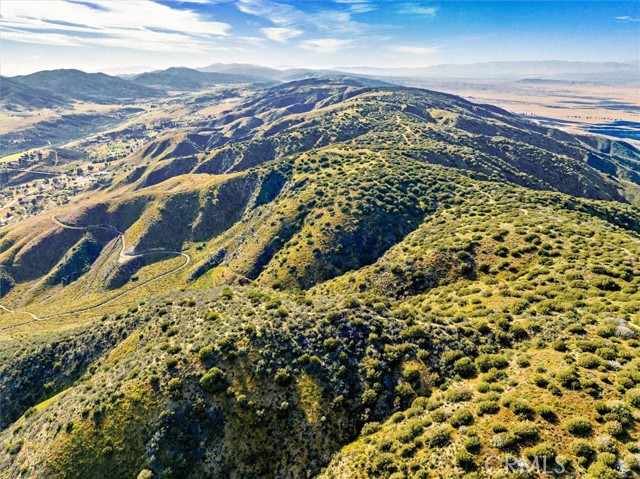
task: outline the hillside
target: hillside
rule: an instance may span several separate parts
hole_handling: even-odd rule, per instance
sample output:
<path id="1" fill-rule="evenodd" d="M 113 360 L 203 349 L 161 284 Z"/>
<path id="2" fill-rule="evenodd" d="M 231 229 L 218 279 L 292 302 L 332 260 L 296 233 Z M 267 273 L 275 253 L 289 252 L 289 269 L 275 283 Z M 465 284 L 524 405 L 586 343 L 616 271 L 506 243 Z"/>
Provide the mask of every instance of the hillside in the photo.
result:
<path id="1" fill-rule="evenodd" d="M 269 81 L 261 77 L 249 74 L 235 73 L 206 72 L 187 68 L 179 68 L 175 67 L 164 70 L 148 72 L 137 75 L 131 78 L 133 82 L 150 87 L 173 90 L 195 90 L 220 84 L 252 83 Z"/>
<path id="2" fill-rule="evenodd" d="M 78 70 L 69 69 L 63 70 L 40 71 L 32 74 L 12 77 L 13 81 L 30 87 L 48 91 L 53 94 L 73 100 L 90 101 L 100 103 L 113 103 L 136 99 L 157 97 L 161 94 L 158 90 L 146 87 L 121 78 L 107 75 L 103 73 L 86 73 Z"/>
<path id="3" fill-rule="evenodd" d="M 640 152 L 631 145 L 594 136 L 576 136 L 532 123 L 498 108 L 431 91 L 377 85 L 361 79 L 308 79 L 251 92 L 210 117 L 189 119 L 113 165 L 113 180 L 59 207 L 0 230 L 0 412 L 0 478 L 192 478 L 217 477 L 312 478 L 545 477 L 534 472 L 504 475 L 505 461 L 523 469 L 542 459 L 577 478 L 631 478 L 640 473 L 640 206 Z M 496 475 L 483 467 L 492 460 Z"/>
<path id="4" fill-rule="evenodd" d="M 67 105 L 69 101 L 62 97 L 44 90 L 26 85 L 7 77 L 0 77 L 0 107 L 7 110 L 50 108 L 58 107 Z"/>
<path id="5" fill-rule="evenodd" d="M 378 86 L 361 79 L 339 80 L 307 79 L 274 87 L 237 106 L 234 110 L 207 124 L 193 125 L 192 132 L 207 131 L 208 143 L 199 149 L 200 155 L 165 154 L 165 148 L 156 149 L 164 160 L 175 156 L 171 163 L 151 164 L 145 173 L 166 179 L 168 174 L 160 174 L 171 167 L 182 172 L 219 173 L 241 170 L 269 160 L 337 143 L 365 147 L 380 152 L 403 152 L 404 156 L 428 163 L 469 170 L 479 178 L 499 180 L 537 189 L 548 189 L 591 198 L 627 200 L 636 196 L 640 182 L 640 156 L 635 148 L 623 142 L 599 140 L 571 135 L 533 123 L 489 105 L 477 105 L 451 95 L 416 89 Z M 138 170 L 139 183 L 149 184 L 144 171 Z M 158 143 L 166 142 L 168 138 L 161 138 Z M 157 155 L 145 156 L 153 160 Z M 141 154 L 155 149 L 150 147 Z"/>

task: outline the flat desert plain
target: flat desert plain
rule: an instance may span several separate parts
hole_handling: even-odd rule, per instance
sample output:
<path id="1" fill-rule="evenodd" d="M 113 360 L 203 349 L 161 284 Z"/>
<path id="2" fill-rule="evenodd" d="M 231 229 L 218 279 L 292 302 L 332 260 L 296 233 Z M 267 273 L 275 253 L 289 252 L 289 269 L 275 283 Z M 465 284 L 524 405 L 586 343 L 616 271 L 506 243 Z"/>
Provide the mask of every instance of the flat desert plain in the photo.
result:
<path id="1" fill-rule="evenodd" d="M 515 113 L 527 116 L 534 120 L 575 133 L 595 133 L 640 144 L 640 82 L 596 82 L 549 80 L 525 80 L 515 81 L 493 80 L 430 80 L 422 79 L 403 82 L 408 85 L 456 94 L 476 103 L 490 103 Z"/>

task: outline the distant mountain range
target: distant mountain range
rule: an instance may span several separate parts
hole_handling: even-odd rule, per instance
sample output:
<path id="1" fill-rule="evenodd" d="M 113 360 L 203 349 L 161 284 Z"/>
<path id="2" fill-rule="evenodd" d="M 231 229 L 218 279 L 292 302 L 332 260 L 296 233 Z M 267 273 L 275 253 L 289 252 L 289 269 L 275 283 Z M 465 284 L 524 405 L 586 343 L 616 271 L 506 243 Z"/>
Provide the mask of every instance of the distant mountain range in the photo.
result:
<path id="1" fill-rule="evenodd" d="M 174 67 L 168 69 L 142 73 L 142 74 L 131 77 L 131 81 L 146 86 L 168 89 L 187 90 L 192 90 L 220 84 L 255 83 L 270 81 L 270 78 L 258 75 L 230 72 L 201 71 L 184 67 Z"/>
<path id="2" fill-rule="evenodd" d="M 516 61 L 514 62 L 486 62 L 470 64 L 445 64 L 419 68 L 386 68 L 360 67 L 341 67 L 336 70 L 360 74 L 378 76 L 407 77 L 461 78 L 486 79 L 521 79 L 534 77 L 539 78 L 567 80 L 584 80 L 599 81 L 640 79 L 640 63 L 636 61 L 622 63 L 618 62 L 605 62 L 599 63 L 589 62 L 547 61 Z"/>
<path id="3" fill-rule="evenodd" d="M 99 103 L 116 103 L 162 96 L 169 91 L 192 91 L 222 84 L 260 83 L 271 84 L 307 79 L 330 79 L 349 80 L 357 78 L 373 86 L 391 85 L 409 78 L 436 78 L 495 79 L 512 80 L 537 79 L 583 81 L 629 81 L 640 80 L 640 63 L 636 61 L 623 63 L 615 62 L 598 63 L 555 61 L 525 61 L 521 62 L 489 62 L 464 65 L 460 64 L 437 65 L 420 68 L 341 67 L 334 69 L 315 69 L 296 68 L 283 70 L 250 64 L 227 64 L 217 63 L 200 68 L 175 67 L 132 75 L 114 76 L 103 73 L 87 73 L 73 69 L 52 70 L 12 77 L 0 77 L 0 104 L 4 109 L 43 108 L 57 107 L 76 101 L 87 101 Z"/>
<path id="4" fill-rule="evenodd" d="M 12 81 L 34 88 L 47 91 L 70 100 L 90 101 L 100 103 L 112 103 L 142 98 L 159 96 L 162 92 L 118 77 L 110 76 L 103 73 L 87 73 L 72 69 L 42 71 L 28 75 L 12 77 Z"/>
<path id="5" fill-rule="evenodd" d="M 264 81 L 272 81 L 285 82 L 308 79 L 333 79 L 348 80 L 356 78 L 362 79 L 366 79 L 370 85 L 375 86 L 390 85 L 391 83 L 381 80 L 372 78 L 368 75 L 349 72 L 338 69 L 320 69 L 294 68 L 282 70 L 256 65 L 246 64 L 227 64 L 218 63 L 196 69 L 201 72 L 205 72 L 232 75 L 242 75 L 261 79 Z"/>
<path id="6" fill-rule="evenodd" d="M 194 91 L 219 85 L 234 84 L 268 84 L 272 86 L 281 82 L 311 78 L 348 80 L 356 77 L 365 79 L 372 86 L 390 85 L 387 82 L 350 73 L 327 70 L 291 69 L 283 71 L 251 65 L 229 64 L 231 65 L 216 64 L 200 69 L 194 69 L 183 67 L 175 67 L 132 75 L 114 76 L 103 73 L 88 73 L 73 69 L 42 71 L 31 74 L 12 77 L 0 77 L 0 106 L 8 110 L 23 109 L 51 108 L 64 106 L 76 101 L 84 101 L 107 104 L 123 103 L 148 98 L 154 98 L 166 95 L 168 91 Z"/>

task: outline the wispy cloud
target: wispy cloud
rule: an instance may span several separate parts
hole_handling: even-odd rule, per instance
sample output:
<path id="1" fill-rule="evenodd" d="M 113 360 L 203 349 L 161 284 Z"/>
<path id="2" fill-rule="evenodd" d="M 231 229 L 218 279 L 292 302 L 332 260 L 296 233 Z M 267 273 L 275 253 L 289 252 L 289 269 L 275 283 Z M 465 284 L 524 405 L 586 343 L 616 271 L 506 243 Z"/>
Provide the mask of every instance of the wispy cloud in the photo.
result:
<path id="1" fill-rule="evenodd" d="M 404 3 L 399 6 L 398 13 L 412 15 L 416 15 L 433 19 L 437 16 L 437 7 L 433 6 L 428 6 L 416 3 Z"/>
<path id="2" fill-rule="evenodd" d="M 498 35 L 496 31 L 491 33 L 472 35 L 465 35 L 460 37 L 460 39 L 468 41 L 473 41 L 485 39 L 494 37 Z"/>
<path id="3" fill-rule="evenodd" d="M 375 10 L 376 8 L 375 4 L 368 0 L 334 0 L 335 3 L 347 5 L 349 10 L 354 13 L 366 13 Z"/>
<path id="4" fill-rule="evenodd" d="M 319 53 L 331 53 L 347 48 L 351 45 L 352 41 L 343 39 L 331 38 L 323 38 L 319 39 L 312 39 L 304 41 L 300 43 L 300 47 Z"/>
<path id="5" fill-rule="evenodd" d="M 313 28 L 324 31 L 328 31 L 357 34 L 365 30 L 365 25 L 353 20 L 352 11 L 344 10 L 325 9 L 312 12 L 307 12 L 299 9 L 290 4 L 269 0 L 238 0 L 235 4 L 240 12 L 266 20 L 277 26 L 294 27 L 305 30 Z"/>
<path id="6" fill-rule="evenodd" d="M 415 55 L 427 55 L 437 53 L 441 51 L 441 46 L 398 46 L 390 49 L 395 52 L 408 54 Z"/>
<path id="7" fill-rule="evenodd" d="M 36 1 L 2 2 L 2 39 L 26 43 L 75 46 L 95 45 L 143 50 L 184 52 L 197 50 L 203 51 L 210 46 L 217 47 L 212 41 L 229 35 L 231 24 L 205 19 L 192 10 L 174 8 L 170 6 L 148 1 L 117 2 L 102 0 L 94 0 L 86 3 L 64 0 L 51 0 L 46 2 Z"/>
<path id="8" fill-rule="evenodd" d="M 303 31 L 295 28 L 285 27 L 273 27 L 271 28 L 262 28 L 261 30 L 265 35 L 268 39 L 278 42 L 283 43 L 290 39 L 294 38 L 303 34 Z"/>
<path id="9" fill-rule="evenodd" d="M 614 18 L 617 20 L 623 22 L 640 22 L 640 18 L 633 17 L 629 16 L 619 16 Z"/>
<path id="10" fill-rule="evenodd" d="M 298 12 L 295 8 L 289 5 L 263 0 L 238 0 L 236 6 L 240 12 L 250 15 L 264 18 L 277 25 L 290 25 L 296 23 Z"/>

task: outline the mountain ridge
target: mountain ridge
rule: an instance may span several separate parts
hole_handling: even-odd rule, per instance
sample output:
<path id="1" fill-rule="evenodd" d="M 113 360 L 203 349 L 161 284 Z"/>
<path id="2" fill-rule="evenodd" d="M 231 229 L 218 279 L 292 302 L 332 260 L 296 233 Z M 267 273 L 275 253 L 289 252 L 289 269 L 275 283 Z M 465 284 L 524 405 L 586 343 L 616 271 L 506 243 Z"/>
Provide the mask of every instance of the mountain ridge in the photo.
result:
<path id="1" fill-rule="evenodd" d="M 93 101 L 98 103 L 120 101 L 159 96 L 160 92 L 157 90 L 138 85 L 122 78 L 107 75 L 103 73 L 87 73 L 74 69 L 60 69 L 54 70 L 41 71 L 28 75 L 20 75 L 11 77 L 12 80 L 35 88 L 52 92 L 60 96 L 74 100 Z"/>
<path id="2" fill-rule="evenodd" d="M 174 479 L 277 477 L 385 479 L 442 477 L 487 478 L 486 460 L 516 457 L 526 466 L 543 457 L 579 478 L 632 478 L 640 469 L 637 444 L 640 433 L 640 211 L 635 194 L 640 184 L 640 151 L 625 142 L 575 135 L 533 123 L 499 108 L 432 91 L 379 85 L 364 78 L 310 78 L 252 91 L 210 117 L 195 117 L 160 135 L 112 165 L 113 178 L 43 214 L 0 229 L 0 282 L 3 291 L 0 336 L 0 477 L 61 478 L 132 477 Z M 143 261 L 131 255 L 158 251 Z"/>

